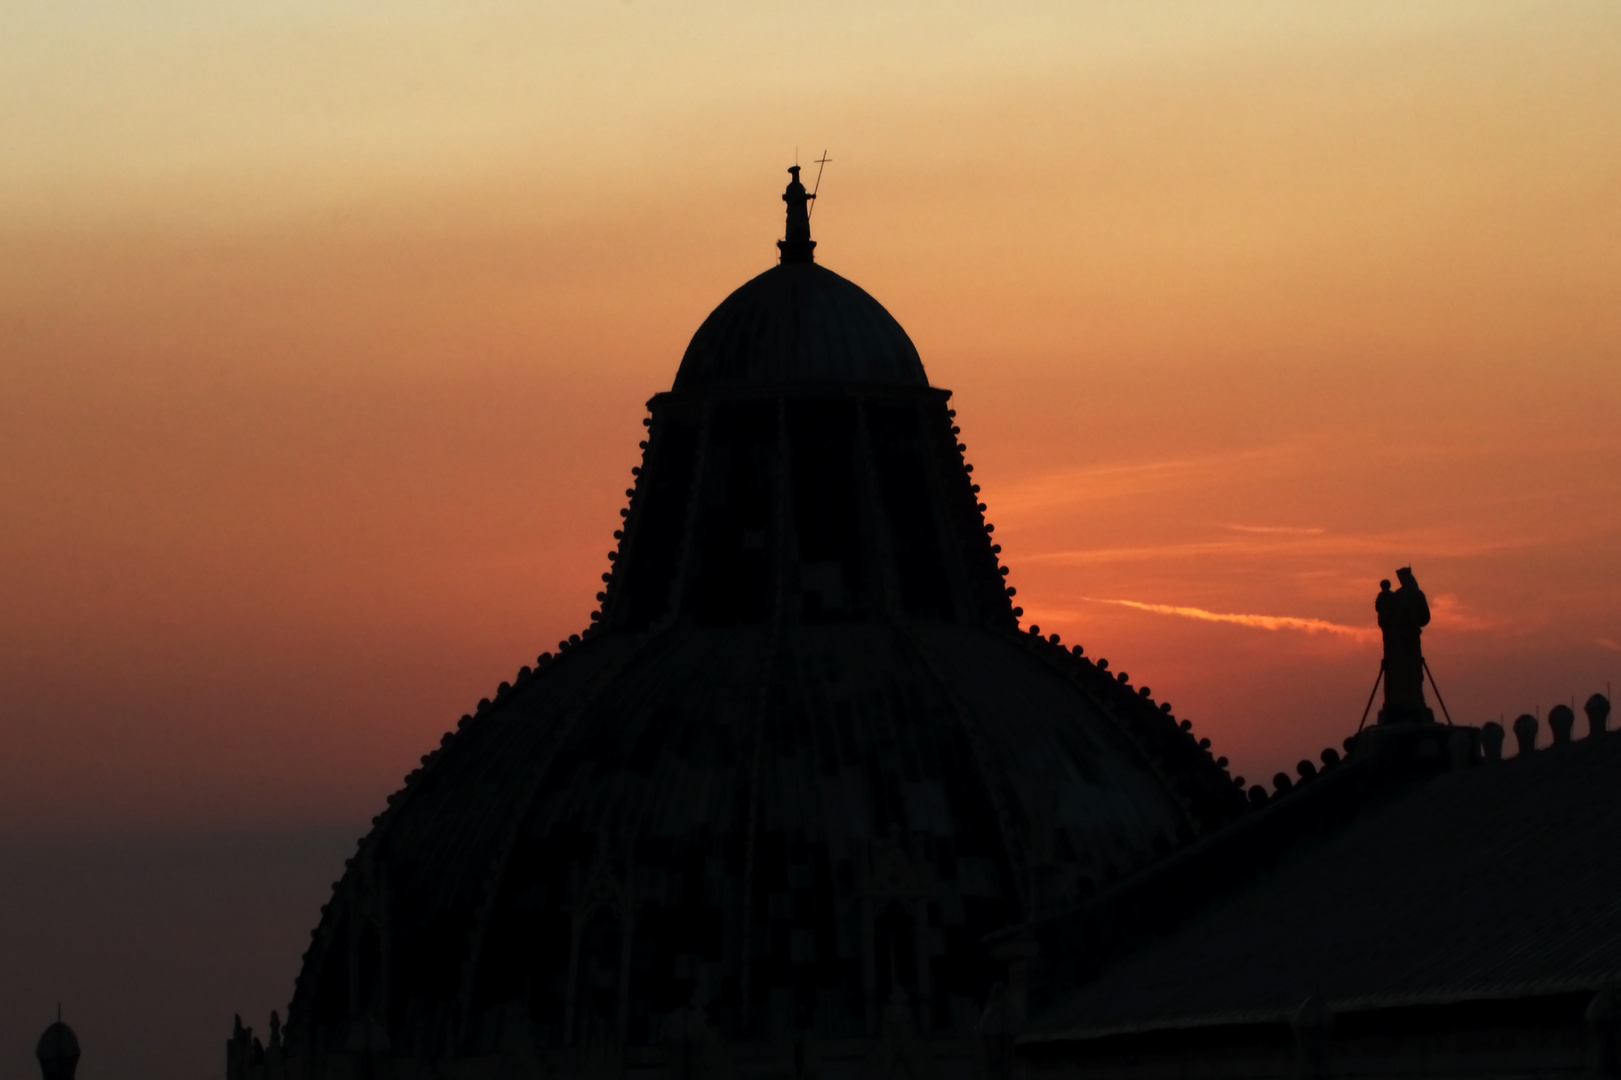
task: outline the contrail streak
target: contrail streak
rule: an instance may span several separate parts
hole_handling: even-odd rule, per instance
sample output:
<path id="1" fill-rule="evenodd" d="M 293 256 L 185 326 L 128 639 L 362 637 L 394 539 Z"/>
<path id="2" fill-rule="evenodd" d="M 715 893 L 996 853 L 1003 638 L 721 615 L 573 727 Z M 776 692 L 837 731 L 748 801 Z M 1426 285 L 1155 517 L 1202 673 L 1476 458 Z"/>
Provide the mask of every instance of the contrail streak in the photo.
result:
<path id="1" fill-rule="evenodd" d="M 1301 631 L 1312 634 L 1328 633 L 1364 640 L 1374 637 L 1370 628 L 1348 626 L 1317 619 L 1283 616 L 1213 612 L 1194 607 L 1146 603 L 1129 600 L 1107 599 L 1085 597 L 1092 602 L 1116 605 L 1159 614 L 1172 615 L 1204 621 L 1233 624 L 1272 631 L 1287 630 Z"/>

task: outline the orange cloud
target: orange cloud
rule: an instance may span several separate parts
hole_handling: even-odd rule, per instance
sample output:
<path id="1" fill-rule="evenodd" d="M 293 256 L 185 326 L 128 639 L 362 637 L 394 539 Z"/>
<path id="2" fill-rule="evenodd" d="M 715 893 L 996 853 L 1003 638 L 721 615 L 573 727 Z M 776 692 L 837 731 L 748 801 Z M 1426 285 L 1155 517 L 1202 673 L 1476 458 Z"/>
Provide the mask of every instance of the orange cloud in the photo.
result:
<path id="1" fill-rule="evenodd" d="M 1328 535 L 1326 530 L 1264 530 L 1259 528 L 1246 531 L 1266 534 L 1268 538 L 1252 540 L 1236 538 L 1039 552 L 1021 556 L 1021 561 L 1049 563 L 1066 566 L 1128 561 L 1165 560 L 1204 556 L 1258 557 L 1280 555 L 1293 555 L 1332 558 L 1387 555 L 1393 551 L 1403 552 L 1410 561 L 1415 553 L 1431 559 L 1475 557 L 1544 544 L 1543 538 L 1532 536 L 1481 537 L 1468 535 L 1466 530 L 1442 528 L 1395 533 L 1354 535 L 1350 534 Z"/>
<path id="2" fill-rule="evenodd" d="M 1505 625 L 1505 621 L 1501 619 L 1477 615 L 1468 611 L 1455 594 L 1443 593 L 1432 598 L 1430 604 L 1435 624 L 1451 630 L 1478 631 L 1497 629 Z"/>
<path id="3" fill-rule="evenodd" d="M 1259 525 L 1250 525 L 1234 523 L 1225 523 L 1224 527 L 1233 531 L 1245 533 L 1277 535 L 1312 536 L 1327 534 L 1327 529 L 1322 527 L 1271 526 Z"/>
<path id="4" fill-rule="evenodd" d="M 1213 612 L 1196 607 L 1147 603 L 1127 600 L 1084 597 L 1091 602 L 1116 605 L 1153 613 L 1171 615 L 1203 621 L 1227 623 L 1272 631 L 1293 630 L 1314 634 L 1327 633 L 1339 635 L 1362 641 L 1375 639 L 1378 635 L 1371 629 L 1344 625 L 1318 619 L 1284 616 Z"/>

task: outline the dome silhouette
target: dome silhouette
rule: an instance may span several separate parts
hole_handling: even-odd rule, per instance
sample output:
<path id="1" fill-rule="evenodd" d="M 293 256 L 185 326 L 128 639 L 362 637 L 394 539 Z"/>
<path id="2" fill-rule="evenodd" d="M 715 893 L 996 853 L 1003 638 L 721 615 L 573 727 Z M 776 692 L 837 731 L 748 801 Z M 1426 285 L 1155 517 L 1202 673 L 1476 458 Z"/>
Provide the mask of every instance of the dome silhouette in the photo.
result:
<path id="1" fill-rule="evenodd" d="M 384 1058 L 399 1075 L 432 1075 L 437 1062 L 482 1058 L 576 1075 L 617 1076 L 634 1066 L 669 1077 L 767 1071 L 793 1040 L 857 1062 L 932 1048 L 930 1061 L 973 1053 L 970 1035 L 1003 972 L 982 944 L 986 934 L 1070 903 L 1244 808 L 1230 777 L 1146 691 L 1052 640 L 1022 631 L 944 390 L 930 387 L 911 341 L 875 299 L 811 261 L 807 227 L 795 242 L 792 204 L 783 264 L 732 293 L 698 329 L 671 390 L 649 402 L 648 435 L 591 628 L 541 656 L 447 734 L 376 819 L 321 915 L 289 1008 L 284 1054 L 311 1075 L 369 1070 Z M 246 1034 L 231 1080 L 256 1077 Z"/>
<path id="2" fill-rule="evenodd" d="M 73 1080 L 81 1054 L 79 1042 L 72 1028 L 59 1018 L 45 1029 L 36 1045 L 36 1057 L 40 1064 L 44 1080 Z"/>
<path id="3" fill-rule="evenodd" d="M 928 385 L 918 352 L 903 328 L 880 303 L 854 283 L 812 262 L 783 262 L 741 286 L 716 308 L 692 337 L 674 381 L 674 391 L 683 392 L 715 387 L 789 383 L 843 382 Z"/>

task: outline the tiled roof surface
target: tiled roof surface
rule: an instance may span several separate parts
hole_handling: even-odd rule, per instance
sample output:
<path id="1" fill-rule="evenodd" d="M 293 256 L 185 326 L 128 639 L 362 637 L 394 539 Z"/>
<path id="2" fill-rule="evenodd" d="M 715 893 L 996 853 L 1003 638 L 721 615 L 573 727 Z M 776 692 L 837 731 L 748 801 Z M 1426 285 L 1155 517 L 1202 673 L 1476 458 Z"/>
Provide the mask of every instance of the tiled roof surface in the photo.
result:
<path id="1" fill-rule="evenodd" d="M 1036 1019 L 1022 1041 L 1037 1042 L 1288 1018 L 1307 996 L 1319 992 L 1336 1011 L 1520 996 L 1599 986 L 1621 970 L 1621 735 L 1612 734 L 1447 774 L 1368 812 L 1320 842 L 1304 845 L 1246 887 L 1216 902 L 1173 932 L 1102 973 L 1074 996 Z"/>

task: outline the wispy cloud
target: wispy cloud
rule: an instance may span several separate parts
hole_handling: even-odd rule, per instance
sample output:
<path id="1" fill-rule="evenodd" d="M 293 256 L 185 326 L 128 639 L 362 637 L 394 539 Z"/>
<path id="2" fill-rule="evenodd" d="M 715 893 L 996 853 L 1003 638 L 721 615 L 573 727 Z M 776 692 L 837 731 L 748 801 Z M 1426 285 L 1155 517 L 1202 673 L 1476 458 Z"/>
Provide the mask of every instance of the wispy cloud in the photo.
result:
<path id="1" fill-rule="evenodd" d="M 1148 603 L 1129 600 L 1083 597 L 1090 602 L 1115 605 L 1158 614 L 1170 615 L 1202 621 L 1231 624 L 1271 631 L 1291 630 L 1312 634 L 1327 633 L 1363 641 L 1377 639 L 1378 631 L 1368 627 L 1355 627 L 1312 618 L 1241 613 L 1223 613 L 1187 606 Z"/>
<path id="2" fill-rule="evenodd" d="M 1327 529 L 1323 527 L 1307 527 L 1272 525 L 1253 525 L 1234 523 L 1224 523 L 1223 527 L 1233 531 L 1244 533 L 1274 535 L 1301 536 L 1319 536 L 1327 533 Z"/>
<path id="3" fill-rule="evenodd" d="M 1538 546 L 1545 541 L 1539 536 L 1482 536 L 1461 528 L 1442 528 L 1394 533 L 1346 533 L 1269 531 L 1263 527 L 1237 530 L 1250 535 L 1180 542 L 1048 551 L 1021 556 L 1021 561 L 1067 566 L 1209 557 L 1247 558 L 1268 557 L 1339 559 L 1373 556 L 1386 557 L 1400 565 L 1425 559 L 1473 557 Z"/>
<path id="4" fill-rule="evenodd" d="M 1597 644 L 1603 648 L 1613 652 L 1621 653 L 1621 643 L 1606 637 L 1595 638 Z"/>
<path id="5" fill-rule="evenodd" d="M 1467 609 L 1455 594 L 1443 593 L 1431 597 L 1429 601 L 1434 624 L 1451 630 L 1478 631 L 1496 629 L 1505 625 L 1505 620 L 1477 614 Z"/>
<path id="6" fill-rule="evenodd" d="M 1078 504 L 1231 485 L 1235 477 L 1249 483 L 1268 478 L 1295 478 L 1315 476 L 1326 461 L 1343 461 L 1348 451 L 1342 440 L 1302 437 L 1238 451 L 1055 470 L 1026 476 L 987 499 L 999 513 L 1011 518 L 1040 514 Z M 1490 463 L 1507 454 L 1522 464 L 1528 449 L 1518 443 L 1503 445 L 1460 442 L 1379 444 L 1356 445 L 1353 456 L 1364 464 L 1372 457 L 1397 461 L 1410 468 L 1416 460 L 1446 463 Z M 1533 452 L 1559 461 L 1576 454 L 1584 460 L 1613 450 L 1621 441 L 1609 435 L 1602 438 L 1552 438 Z M 1266 532 L 1316 536 L 1327 530 L 1235 524 L 1226 526 L 1238 532 Z"/>
<path id="7" fill-rule="evenodd" d="M 1285 466 L 1294 467 L 1302 455 L 1300 444 L 1288 443 L 1231 453 L 1059 470 L 1032 476 L 997 494 L 994 503 L 999 513 L 1014 516 L 1048 511 L 1059 507 L 1102 500 L 1182 490 L 1207 484 L 1211 476 L 1268 475 Z"/>

